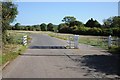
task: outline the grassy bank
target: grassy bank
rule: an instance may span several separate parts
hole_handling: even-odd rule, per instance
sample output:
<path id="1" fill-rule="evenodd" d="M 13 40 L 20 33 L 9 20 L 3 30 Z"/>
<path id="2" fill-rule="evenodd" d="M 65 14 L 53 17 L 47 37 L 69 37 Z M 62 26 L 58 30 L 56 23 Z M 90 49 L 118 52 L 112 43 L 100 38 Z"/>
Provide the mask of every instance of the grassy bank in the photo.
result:
<path id="1" fill-rule="evenodd" d="M 21 54 L 21 53 L 25 51 L 27 47 L 25 46 L 20 45 L 18 50 L 9 52 L 7 53 L 2 55 L 2 64 L 4 64 L 8 61 L 11 61 Z"/>
<path id="2" fill-rule="evenodd" d="M 8 38 L 7 36 L 8 43 L 3 45 L 2 48 L 2 55 L 0 57 L 1 60 L 0 60 L 2 64 L 4 64 L 9 61 L 12 61 L 14 59 L 26 50 L 27 46 L 23 46 L 22 42 L 22 38 L 25 34 L 26 35 L 30 36 L 26 33 L 22 33 L 15 31 L 7 31 Z M 30 39 L 29 36 L 28 39 Z"/>

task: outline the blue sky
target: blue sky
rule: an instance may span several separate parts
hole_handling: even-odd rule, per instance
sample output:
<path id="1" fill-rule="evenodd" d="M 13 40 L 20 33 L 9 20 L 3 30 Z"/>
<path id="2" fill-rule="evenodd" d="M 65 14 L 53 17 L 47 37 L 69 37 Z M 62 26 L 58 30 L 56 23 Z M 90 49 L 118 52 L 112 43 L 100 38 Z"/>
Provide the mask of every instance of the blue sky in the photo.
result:
<path id="1" fill-rule="evenodd" d="M 91 18 L 98 20 L 101 24 L 103 20 L 104 19 L 108 18 L 112 16 L 117 16 L 118 14 L 118 3 L 116 2 L 17 2 L 16 5 L 17 3 L 19 13 L 16 18 L 16 19 L 13 24 L 17 23 L 17 22 L 21 24 L 22 25 L 32 25 L 44 23 L 52 23 L 57 25 L 58 24 L 62 22 L 63 17 L 68 16 L 73 16 L 77 18 L 77 20 L 82 21 L 80 22 L 86 23 L 87 20 Z"/>

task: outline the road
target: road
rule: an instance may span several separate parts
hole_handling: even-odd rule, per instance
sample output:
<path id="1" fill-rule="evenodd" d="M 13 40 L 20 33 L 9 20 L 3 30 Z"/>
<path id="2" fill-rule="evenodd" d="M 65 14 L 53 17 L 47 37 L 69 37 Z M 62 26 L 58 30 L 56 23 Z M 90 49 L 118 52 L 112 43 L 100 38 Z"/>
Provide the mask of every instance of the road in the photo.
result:
<path id="1" fill-rule="evenodd" d="M 80 49 L 66 49 L 65 46 L 67 45 L 66 41 L 50 37 L 46 35 L 40 34 L 33 34 L 31 35 L 32 39 L 31 43 L 29 47 L 26 51 L 26 52 L 21 55 L 18 57 L 7 66 L 6 67 L 3 71 L 3 78 L 93 78 L 97 77 L 97 78 L 101 77 L 105 77 L 106 75 L 102 73 L 105 73 L 103 69 L 103 72 L 98 70 L 97 72 L 94 68 L 89 67 L 83 64 L 85 64 L 86 63 L 82 57 L 81 56 L 86 55 L 90 56 L 91 55 L 101 55 L 106 54 L 108 53 L 104 52 L 101 50 L 88 46 L 84 45 L 80 46 Z M 98 57 L 97 57 L 98 59 L 100 58 Z M 107 66 L 102 66 L 105 67 Z M 99 64 L 98 66 L 100 66 Z"/>

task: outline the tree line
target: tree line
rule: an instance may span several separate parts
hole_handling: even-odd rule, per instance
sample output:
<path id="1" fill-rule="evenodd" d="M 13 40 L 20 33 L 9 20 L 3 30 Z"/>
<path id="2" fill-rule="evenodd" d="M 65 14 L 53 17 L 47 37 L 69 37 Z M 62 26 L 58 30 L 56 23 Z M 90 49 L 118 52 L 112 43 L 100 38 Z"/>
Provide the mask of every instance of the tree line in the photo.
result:
<path id="1" fill-rule="evenodd" d="M 120 33 L 119 35 L 120 29 L 120 16 L 114 16 L 107 19 L 105 19 L 103 20 L 103 24 L 101 25 L 98 21 L 93 19 L 94 18 L 89 19 L 85 24 L 80 21 L 76 20 L 77 19 L 73 16 L 68 16 L 64 17 L 62 21 L 65 22 L 58 25 L 58 31 L 61 33 L 70 33 L 75 34 L 90 35 L 99 35 L 106 36 L 110 35 L 119 36 L 120 38 Z"/>
<path id="2" fill-rule="evenodd" d="M 21 30 L 34 31 L 54 31 L 57 26 L 58 25 L 55 25 L 51 23 L 47 24 L 43 23 L 39 25 L 26 25 L 28 26 L 24 25 L 19 24 L 21 23 L 17 23 L 13 26 L 11 26 L 10 25 L 9 30 Z"/>
<path id="3" fill-rule="evenodd" d="M 109 35 L 120 36 L 119 31 L 120 33 L 120 16 L 116 16 L 108 18 L 109 19 L 104 19 L 103 22 L 102 26 L 98 21 L 93 19 L 94 18 L 89 19 L 85 24 L 83 22 L 79 21 L 73 16 L 65 16 L 61 21 L 63 22 L 58 25 L 55 25 L 51 23 L 47 24 L 43 23 L 39 25 L 35 25 L 27 26 L 20 25 L 20 23 L 17 23 L 13 26 L 9 27 L 9 29 L 14 30 L 20 30 L 35 31 L 51 31 L 63 33 L 81 34 L 84 35 L 98 35 L 107 36 Z"/>

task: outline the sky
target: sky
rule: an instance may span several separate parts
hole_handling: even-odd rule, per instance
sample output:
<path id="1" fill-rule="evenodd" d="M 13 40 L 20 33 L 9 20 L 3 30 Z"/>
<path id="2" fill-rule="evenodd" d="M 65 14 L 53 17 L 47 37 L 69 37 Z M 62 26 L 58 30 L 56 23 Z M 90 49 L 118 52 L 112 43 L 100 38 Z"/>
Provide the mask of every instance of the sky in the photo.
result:
<path id="1" fill-rule="evenodd" d="M 85 23 L 91 18 L 95 19 L 102 24 L 103 23 L 103 19 L 106 19 L 113 16 L 117 16 L 118 14 L 118 2 L 15 2 L 16 5 L 17 3 L 18 10 L 18 14 L 15 20 L 12 24 L 19 23 L 22 25 L 35 25 L 43 23 L 49 24 L 47 23 L 52 23 L 56 25 L 60 24 L 61 23 L 63 22 L 61 20 L 66 16 L 74 16 L 77 20 L 82 22 Z"/>

